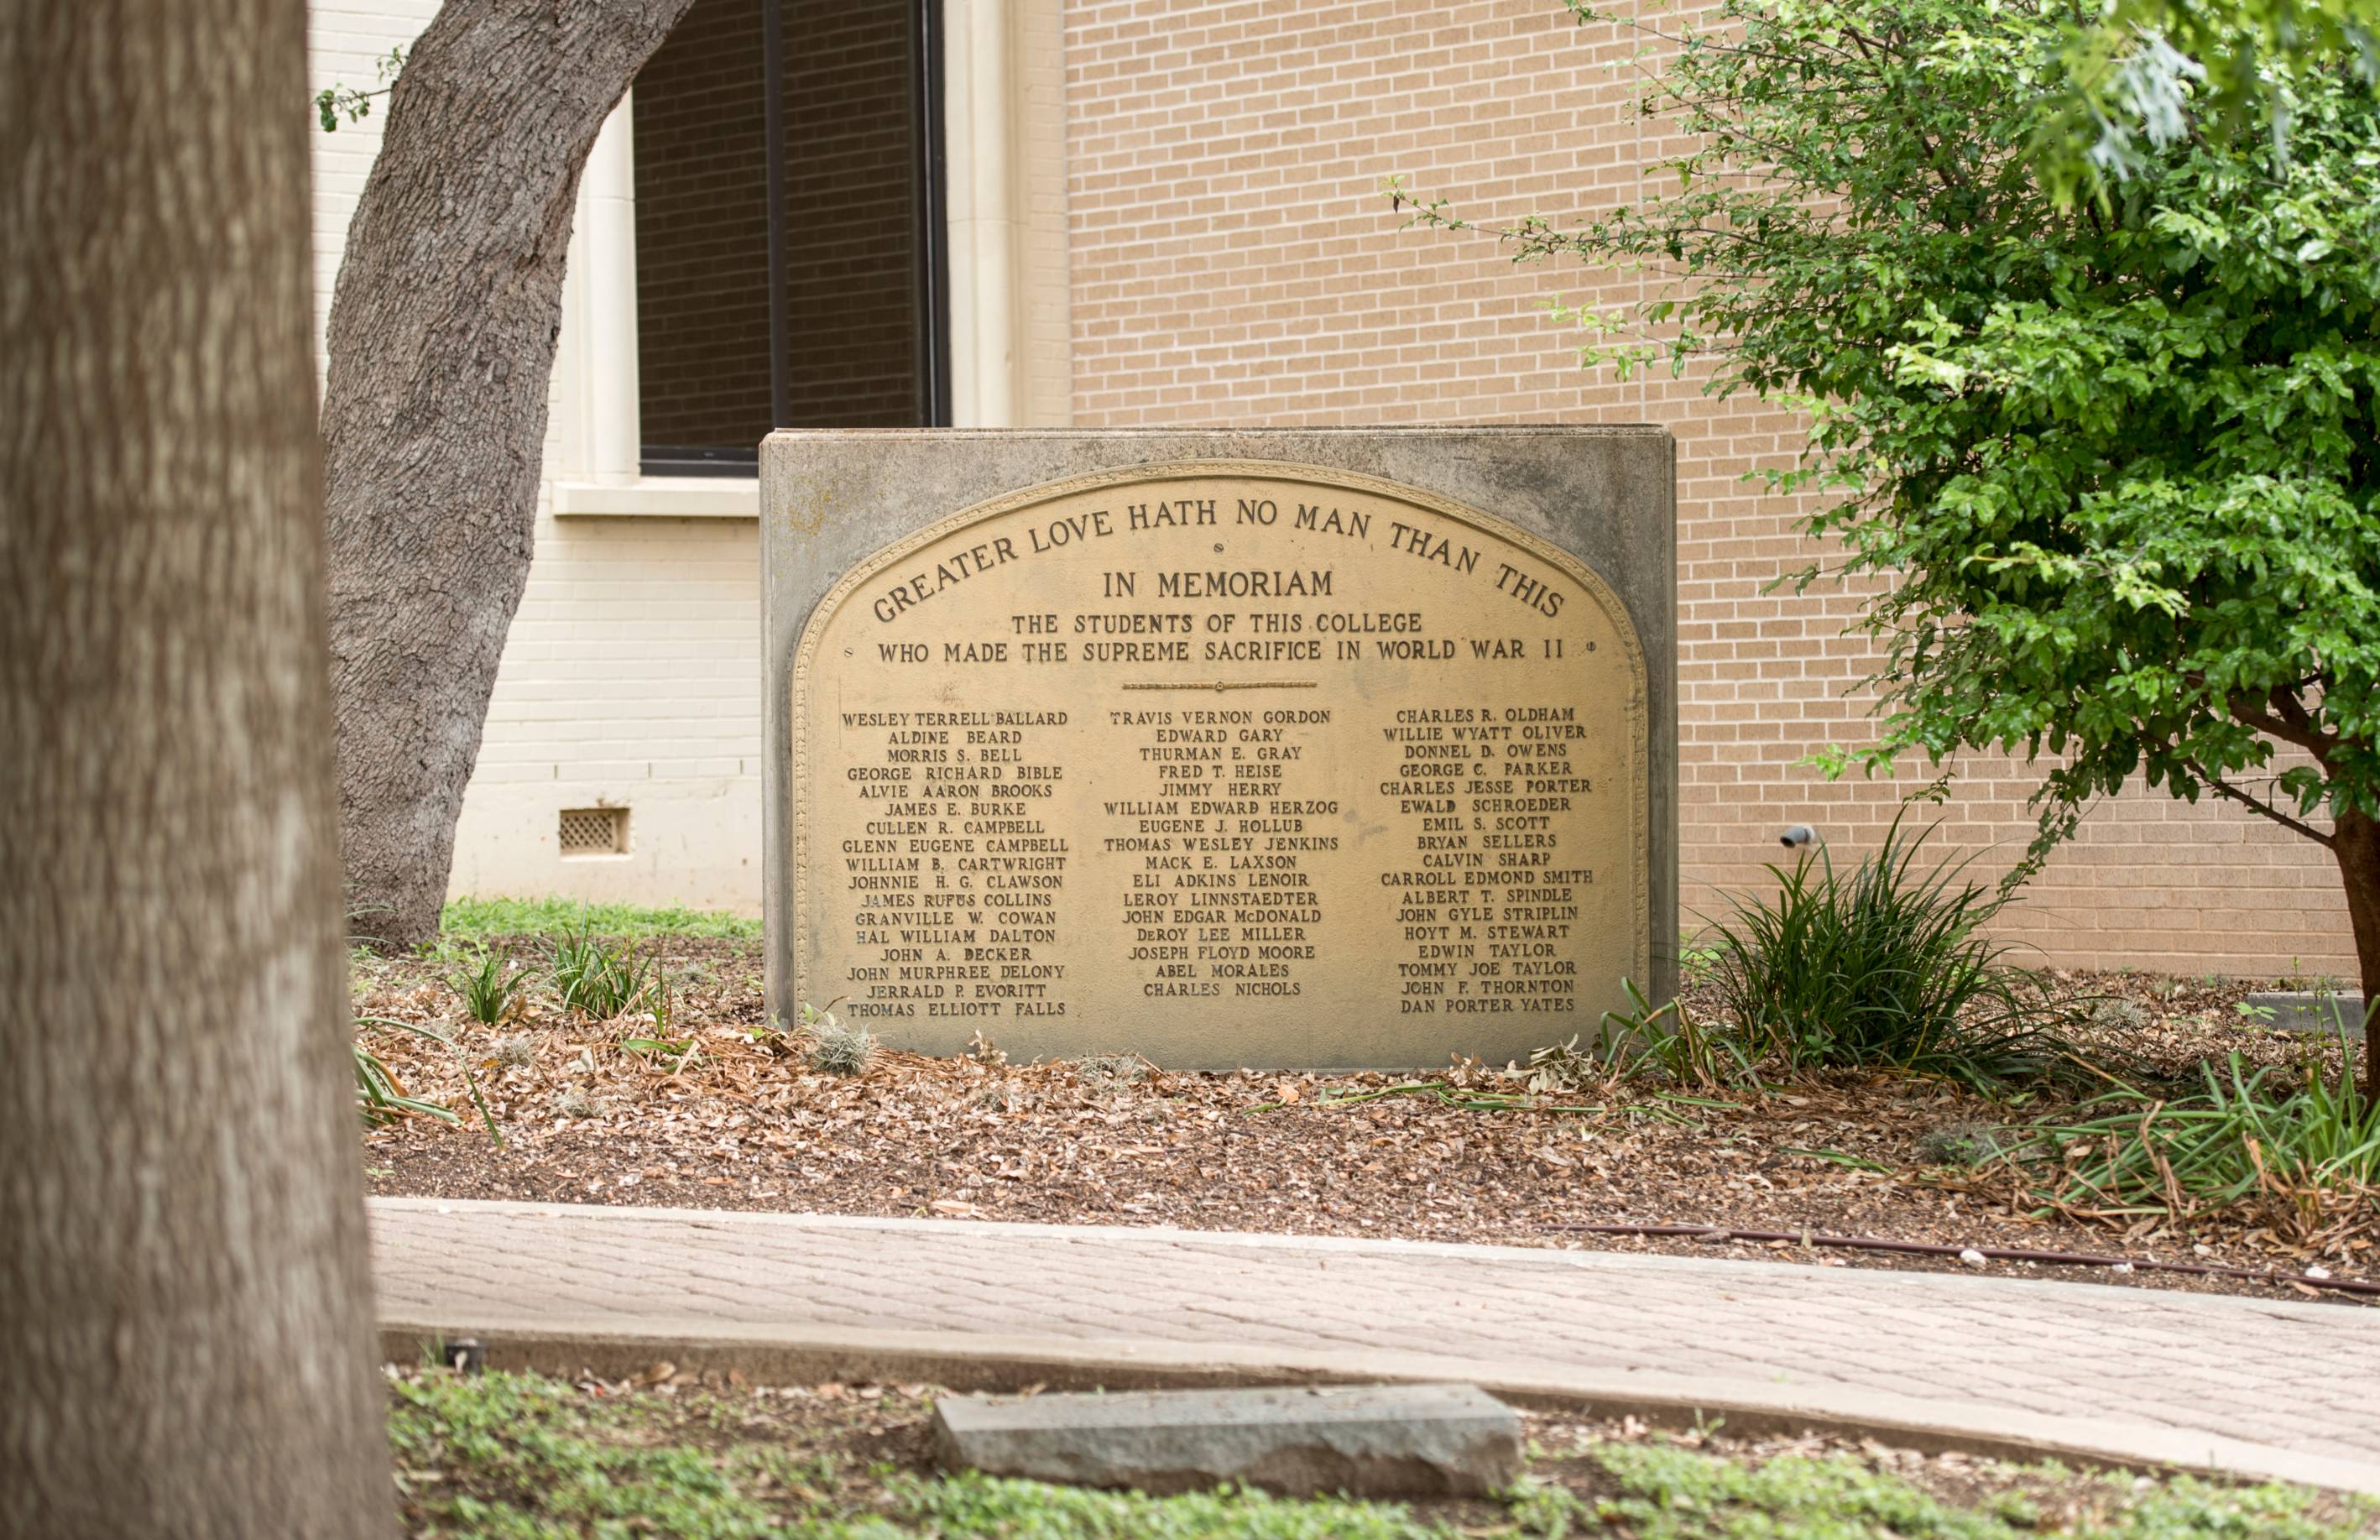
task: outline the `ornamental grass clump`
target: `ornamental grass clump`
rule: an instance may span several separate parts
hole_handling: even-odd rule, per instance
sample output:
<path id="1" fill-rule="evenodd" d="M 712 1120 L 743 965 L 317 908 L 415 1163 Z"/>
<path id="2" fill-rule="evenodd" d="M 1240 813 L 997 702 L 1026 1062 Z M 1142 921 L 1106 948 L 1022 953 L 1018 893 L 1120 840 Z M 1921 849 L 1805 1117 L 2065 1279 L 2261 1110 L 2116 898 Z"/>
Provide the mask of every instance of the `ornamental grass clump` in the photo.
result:
<path id="1" fill-rule="evenodd" d="M 654 982 L 650 962 L 638 956 L 632 944 L 624 941 L 608 943 L 583 929 L 565 932 L 555 944 L 554 988 L 563 1005 L 594 1021 L 610 1021 L 636 1007 L 646 999 Z"/>
<path id="2" fill-rule="evenodd" d="M 2341 1239 L 2380 1227 L 2380 1107 L 2357 1085 L 2350 1049 L 2335 1083 L 2312 1066 L 2294 1072 L 2269 1065 L 2250 1072 L 2235 1050 L 2225 1066 L 2203 1066 L 2204 1091 L 2168 1097 L 2124 1084 L 2086 1102 L 2060 1120 L 2006 1131 L 2006 1162 L 2016 1170 L 2028 1195 L 2044 1209 L 2080 1219 L 2127 1223 L 2158 1216 L 2182 1221 L 2216 1210 L 2252 1210 L 2274 1228 L 2299 1240 Z"/>
<path id="3" fill-rule="evenodd" d="M 1776 896 L 1745 895 L 1724 919 L 1706 920 L 1705 942 L 1716 952 L 1703 981 L 1739 1057 L 1751 1066 L 1774 1065 L 1787 1073 L 1821 1068 L 1876 1068 L 1938 1075 L 1984 1093 L 2029 1079 L 2088 1082 L 2094 1074 L 2070 1043 L 2049 1027 L 2057 1011 L 2040 980 L 2006 961 L 2012 949 L 1982 932 L 2010 899 L 1963 879 L 1972 857 L 1920 867 L 1930 829 L 1911 835 L 1897 817 L 1877 848 L 1845 874 L 1823 847 L 1789 868 L 1769 867 L 1779 881 Z"/>
<path id="4" fill-rule="evenodd" d="M 473 1020 L 493 1026 L 508 1020 L 519 1011 L 528 981 L 528 972 L 516 966 L 504 947 L 485 947 L 445 976 L 449 987 L 461 999 Z"/>

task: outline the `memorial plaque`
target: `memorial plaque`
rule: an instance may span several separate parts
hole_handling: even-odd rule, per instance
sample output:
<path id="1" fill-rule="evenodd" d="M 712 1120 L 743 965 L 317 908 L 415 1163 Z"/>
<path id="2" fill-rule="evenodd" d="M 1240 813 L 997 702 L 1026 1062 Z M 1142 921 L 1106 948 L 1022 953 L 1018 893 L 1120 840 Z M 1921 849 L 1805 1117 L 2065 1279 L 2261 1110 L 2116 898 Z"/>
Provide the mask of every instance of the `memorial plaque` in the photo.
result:
<path id="1" fill-rule="evenodd" d="M 1648 659 L 1621 597 L 1590 566 L 1545 539 L 1434 491 L 1347 469 L 1262 460 L 1200 459 L 1110 468 L 986 499 L 930 523 L 847 568 L 809 612 L 790 659 L 787 894 L 791 995 L 866 1025 L 892 1045 L 949 1053 L 980 1032 L 1017 1057 L 1135 1050 L 1169 1066 L 1442 1064 L 1451 1049 L 1505 1057 L 1594 1030 L 1625 977 L 1655 985 Z"/>

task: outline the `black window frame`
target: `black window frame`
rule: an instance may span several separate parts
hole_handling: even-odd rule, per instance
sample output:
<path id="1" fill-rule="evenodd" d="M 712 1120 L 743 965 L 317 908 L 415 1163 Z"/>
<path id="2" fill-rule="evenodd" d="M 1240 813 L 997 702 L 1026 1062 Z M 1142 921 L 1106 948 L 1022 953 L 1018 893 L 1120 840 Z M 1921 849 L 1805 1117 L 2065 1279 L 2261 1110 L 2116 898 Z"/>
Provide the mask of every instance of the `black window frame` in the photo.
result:
<path id="1" fill-rule="evenodd" d="M 914 269 L 917 311 L 916 376 L 917 427 L 949 427 L 952 397 L 943 29 L 941 0 L 908 0 L 912 104 Z M 764 90 L 765 178 L 771 423 L 786 427 L 790 413 L 791 349 L 784 196 L 786 154 L 783 103 L 783 33 L 782 0 L 761 0 Z M 657 445 L 644 443 L 639 426 L 639 474 L 650 477 L 757 477 L 758 448 Z"/>

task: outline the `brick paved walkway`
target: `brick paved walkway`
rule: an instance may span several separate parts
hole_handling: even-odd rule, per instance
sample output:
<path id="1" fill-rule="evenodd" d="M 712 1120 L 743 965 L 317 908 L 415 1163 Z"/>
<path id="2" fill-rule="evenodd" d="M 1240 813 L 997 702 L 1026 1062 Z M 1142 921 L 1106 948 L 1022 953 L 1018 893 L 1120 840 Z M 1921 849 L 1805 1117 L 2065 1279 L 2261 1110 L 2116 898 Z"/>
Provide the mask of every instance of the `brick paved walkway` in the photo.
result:
<path id="1" fill-rule="evenodd" d="M 374 1200 L 371 1207 L 382 1320 L 412 1328 L 674 1333 L 940 1334 L 940 1338 L 1083 1345 L 1151 1344 L 1249 1354 L 1423 1355 L 1504 1371 L 1570 1372 L 1655 1389 L 1673 1384 L 1774 1397 L 1781 1388 L 1823 1402 L 1925 1407 L 1943 1425 L 2018 1425 L 2042 1414 L 2160 1448 L 2242 1445 L 2313 1458 L 2380 1490 L 2380 1310 L 2096 1285 L 1674 1256 L 1122 1229 L 427 1200 Z"/>

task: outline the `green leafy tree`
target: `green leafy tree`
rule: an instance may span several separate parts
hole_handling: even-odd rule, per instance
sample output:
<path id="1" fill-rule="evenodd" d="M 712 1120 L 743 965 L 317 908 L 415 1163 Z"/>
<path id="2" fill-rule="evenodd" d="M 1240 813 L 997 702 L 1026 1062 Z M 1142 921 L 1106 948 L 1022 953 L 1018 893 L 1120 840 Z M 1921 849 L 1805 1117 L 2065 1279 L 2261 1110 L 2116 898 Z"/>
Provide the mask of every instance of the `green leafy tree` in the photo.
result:
<path id="1" fill-rule="evenodd" d="M 1834 543 L 1836 572 L 1876 582 L 1862 624 L 1879 641 L 1877 740 L 1832 762 L 1883 771 L 1913 750 L 1937 762 L 1963 749 L 2001 749 L 2042 765 L 2042 833 L 2020 876 L 2073 828 L 2089 801 L 2137 777 L 2185 799 L 2225 797 L 2328 849 L 2343 876 L 2367 997 L 2380 999 L 2380 729 L 2372 706 L 2380 657 L 2380 111 L 2360 66 L 2338 55 L 2265 67 L 2292 112 L 2287 158 L 2264 136 L 2182 132 L 2090 199 L 2061 198 L 2034 154 L 2073 99 L 2071 14 L 2035 0 L 1726 0 L 1703 25 L 1672 31 L 1645 103 L 1694 134 L 1649 196 L 1563 227 L 1534 217 L 1500 232 L 1522 261 L 1570 254 L 1602 267 L 1639 263 L 1675 281 L 1638 311 L 1567 310 L 1592 329 L 1591 358 L 1621 367 L 1705 367 L 1714 394 L 1748 390 L 1808 414 L 1809 453 L 1777 486 L 1829 492 L 1805 529 Z M 1421 224 L 1465 228 L 1458 214 L 1392 186 Z"/>
<path id="2" fill-rule="evenodd" d="M 2367 82 L 2380 79 L 2380 0 L 2106 0 L 2095 18 L 2072 21 L 2063 60 L 2065 99 L 2037 139 L 2038 164 L 2053 188 L 2062 195 L 2126 178 L 2147 166 L 2141 145 L 2160 149 L 2194 135 L 2233 136 L 2258 129 L 2269 135 L 2277 158 L 2286 161 L 2295 107 L 2291 78 L 2298 67 L 2326 55 L 2348 60 Z"/>

